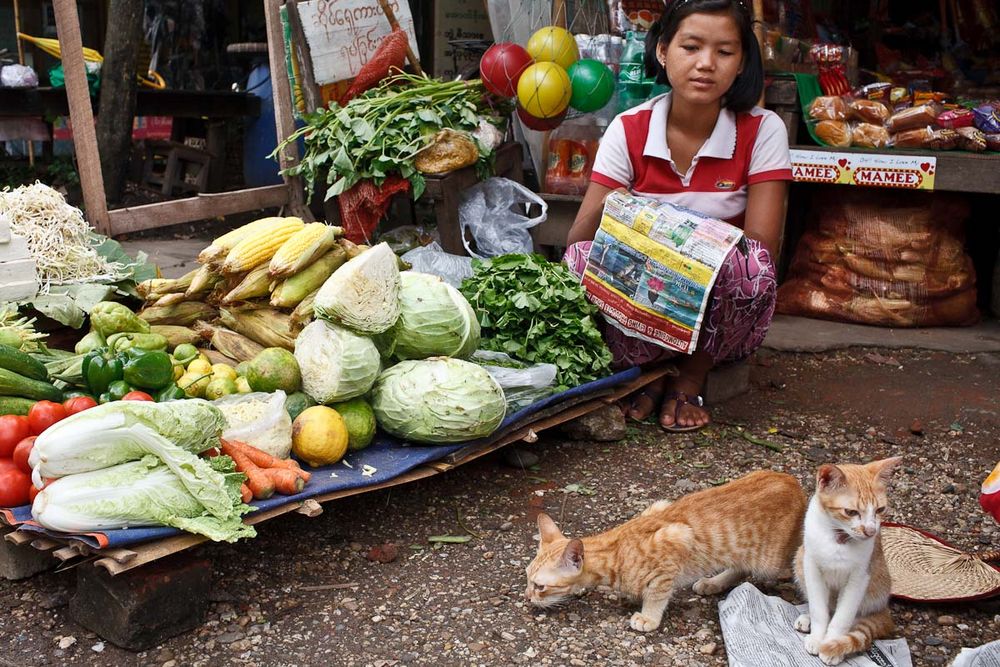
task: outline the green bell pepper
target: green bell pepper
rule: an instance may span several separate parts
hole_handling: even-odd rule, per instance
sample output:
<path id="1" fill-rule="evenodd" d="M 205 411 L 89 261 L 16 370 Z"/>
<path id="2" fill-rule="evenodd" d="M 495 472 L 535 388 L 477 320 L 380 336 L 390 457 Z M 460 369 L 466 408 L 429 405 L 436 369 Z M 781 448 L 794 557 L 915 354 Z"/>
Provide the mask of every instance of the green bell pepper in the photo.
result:
<path id="1" fill-rule="evenodd" d="M 124 365 L 123 372 L 123 379 L 133 386 L 145 389 L 159 390 L 173 383 L 173 364 L 168 354 L 161 350 L 146 350 L 133 348 L 126 353 L 127 360 Z"/>
<path id="2" fill-rule="evenodd" d="M 82 370 L 84 379 L 91 394 L 96 395 L 106 392 L 110 383 L 123 378 L 123 362 L 118 358 L 109 354 L 104 350 L 95 350 L 87 355 L 84 359 Z"/>
<path id="3" fill-rule="evenodd" d="M 168 346 L 168 341 L 166 337 L 157 333 L 145 333 L 125 332 L 110 335 L 107 340 L 107 347 L 115 352 L 120 352 L 131 349 L 139 349 L 151 351 L 165 351 Z"/>
<path id="4" fill-rule="evenodd" d="M 171 384 L 162 389 L 155 397 L 157 402 L 164 402 L 183 399 L 187 398 L 184 390 L 179 387 L 176 384 L 172 383 Z"/>
<path id="5" fill-rule="evenodd" d="M 111 396 L 109 392 L 104 392 L 99 395 L 97 399 L 98 403 L 102 405 L 106 403 L 111 402 L 114 400 Z"/>
<path id="6" fill-rule="evenodd" d="M 117 401 L 122 399 L 125 395 L 134 390 L 134 387 L 129 383 L 123 380 L 118 380 L 111 383 L 108 388 L 107 393 L 112 401 Z"/>

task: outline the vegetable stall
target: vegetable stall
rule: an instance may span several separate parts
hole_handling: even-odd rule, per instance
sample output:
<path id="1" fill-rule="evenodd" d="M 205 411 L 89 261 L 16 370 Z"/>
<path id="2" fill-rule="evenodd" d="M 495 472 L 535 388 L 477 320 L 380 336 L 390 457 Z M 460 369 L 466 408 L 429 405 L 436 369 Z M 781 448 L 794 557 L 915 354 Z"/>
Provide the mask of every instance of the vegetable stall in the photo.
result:
<path id="1" fill-rule="evenodd" d="M 31 300 L 7 308 L 0 326 L 0 497 L 2 520 L 17 528 L 6 539 L 50 549 L 61 559 L 93 558 L 114 573 L 124 571 L 206 540 L 233 541 L 254 536 L 253 524 L 289 511 L 319 513 L 319 502 L 437 474 L 512 442 L 536 440 L 539 431 L 603 406 L 666 371 L 610 373 L 610 356 L 597 328 L 596 312 L 566 268 L 533 255 L 508 255 L 474 262 L 471 276 L 456 286 L 436 275 L 415 271 L 384 242 L 371 246 L 348 241 L 339 226 L 268 216 L 221 235 L 199 253 L 199 267 L 178 279 L 148 278 L 101 292 L 109 297 L 87 306 L 86 322 L 73 349 L 58 350 L 27 314 Z M 20 216 L 7 216 L 16 235 Z"/>

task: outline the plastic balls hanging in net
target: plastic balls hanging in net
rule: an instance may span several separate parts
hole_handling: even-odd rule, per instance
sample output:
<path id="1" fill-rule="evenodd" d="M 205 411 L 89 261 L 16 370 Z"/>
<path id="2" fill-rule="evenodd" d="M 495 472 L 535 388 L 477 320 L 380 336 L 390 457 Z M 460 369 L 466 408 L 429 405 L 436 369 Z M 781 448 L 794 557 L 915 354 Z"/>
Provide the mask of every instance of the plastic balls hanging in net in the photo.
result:
<path id="1" fill-rule="evenodd" d="M 583 113 L 596 111 L 605 106 L 611 98 L 615 89 L 615 79 L 611 70 L 601 62 L 591 59 L 581 59 L 570 66 L 567 73 L 571 82 L 572 92 L 569 106 Z"/>
<path id="2" fill-rule="evenodd" d="M 501 97 L 508 98 L 515 97 L 517 90 L 517 83 L 523 71 L 533 63 L 532 57 L 522 46 L 508 42 L 501 42 L 493 45 L 485 52 L 480 61 L 480 75 L 484 85 L 489 91 Z"/>
<path id="3" fill-rule="evenodd" d="M 557 116 L 566 110 L 572 93 L 569 77 L 562 67 L 552 62 L 536 62 L 524 71 L 518 82 L 517 93 L 519 104 L 532 116 L 543 119 Z"/>
<path id="4" fill-rule="evenodd" d="M 549 26 L 540 29 L 533 34 L 527 42 L 526 49 L 536 62 L 553 62 L 559 65 L 564 69 L 568 69 L 579 57 L 579 53 L 575 39 L 571 33 L 561 27 Z"/>
<path id="5" fill-rule="evenodd" d="M 554 129 L 562 123 L 567 114 L 567 110 L 551 118 L 538 118 L 530 114 L 518 103 L 516 111 L 518 117 L 527 128 L 538 131 L 546 131 Z"/>

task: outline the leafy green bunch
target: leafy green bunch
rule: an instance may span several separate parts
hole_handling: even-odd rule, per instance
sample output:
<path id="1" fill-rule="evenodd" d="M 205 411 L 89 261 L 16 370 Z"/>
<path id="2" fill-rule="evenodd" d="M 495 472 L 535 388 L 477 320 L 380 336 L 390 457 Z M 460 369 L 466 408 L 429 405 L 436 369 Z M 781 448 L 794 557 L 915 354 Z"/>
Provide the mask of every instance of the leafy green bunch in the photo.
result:
<path id="1" fill-rule="evenodd" d="M 281 144 L 272 156 L 301 137 L 305 137 L 305 154 L 300 163 L 283 171 L 285 174 L 303 176 L 311 200 L 317 182 L 324 178 L 327 184 L 326 200 L 341 194 L 360 181 L 370 179 L 380 186 L 390 174 L 397 173 L 410 181 L 415 199 L 425 190 L 424 178 L 415 168 L 414 161 L 418 153 L 430 144 L 436 132 L 446 128 L 471 132 L 478 128 L 480 116 L 496 113 L 481 81 L 443 81 L 401 73 L 341 106 L 334 102 L 327 108 L 305 116 L 306 124 Z M 491 152 L 477 140 L 481 162 L 491 159 Z"/>
<path id="2" fill-rule="evenodd" d="M 612 357 L 596 325 L 597 309 L 588 301 L 578 279 L 563 265 L 550 262 L 536 254 L 509 254 L 487 260 L 473 260 L 474 274 L 463 282 L 461 291 L 476 311 L 482 330 L 481 348 L 506 353 L 520 361 L 552 363 L 558 367 L 557 382 L 561 391 L 608 375 Z"/>

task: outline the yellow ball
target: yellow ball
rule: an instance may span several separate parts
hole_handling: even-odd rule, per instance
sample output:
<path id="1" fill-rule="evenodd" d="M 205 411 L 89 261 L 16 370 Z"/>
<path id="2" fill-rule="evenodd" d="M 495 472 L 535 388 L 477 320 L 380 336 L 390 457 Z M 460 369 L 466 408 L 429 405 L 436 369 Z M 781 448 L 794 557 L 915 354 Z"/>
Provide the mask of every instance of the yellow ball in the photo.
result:
<path id="1" fill-rule="evenodd" d="M 555 26 L 549 26 L 540 29 L 533 34 L 527 42 L 526 49 L 536 62 L 553 62 L 559 65 L 564 69 L 568 69 L 579 57 L 578 49 L 573 35 L 563 28 Z"/>
<path id="2" fill-rule="evenodd" d="M 545 119 L 557 116 L 566 109 L 572 94 L 571 82 L 565 69 L 553 62 L 538 62 L 526 69 L 518 81 L 517 94 L 520 104 L 528 114 L 537 118 Z"/>

